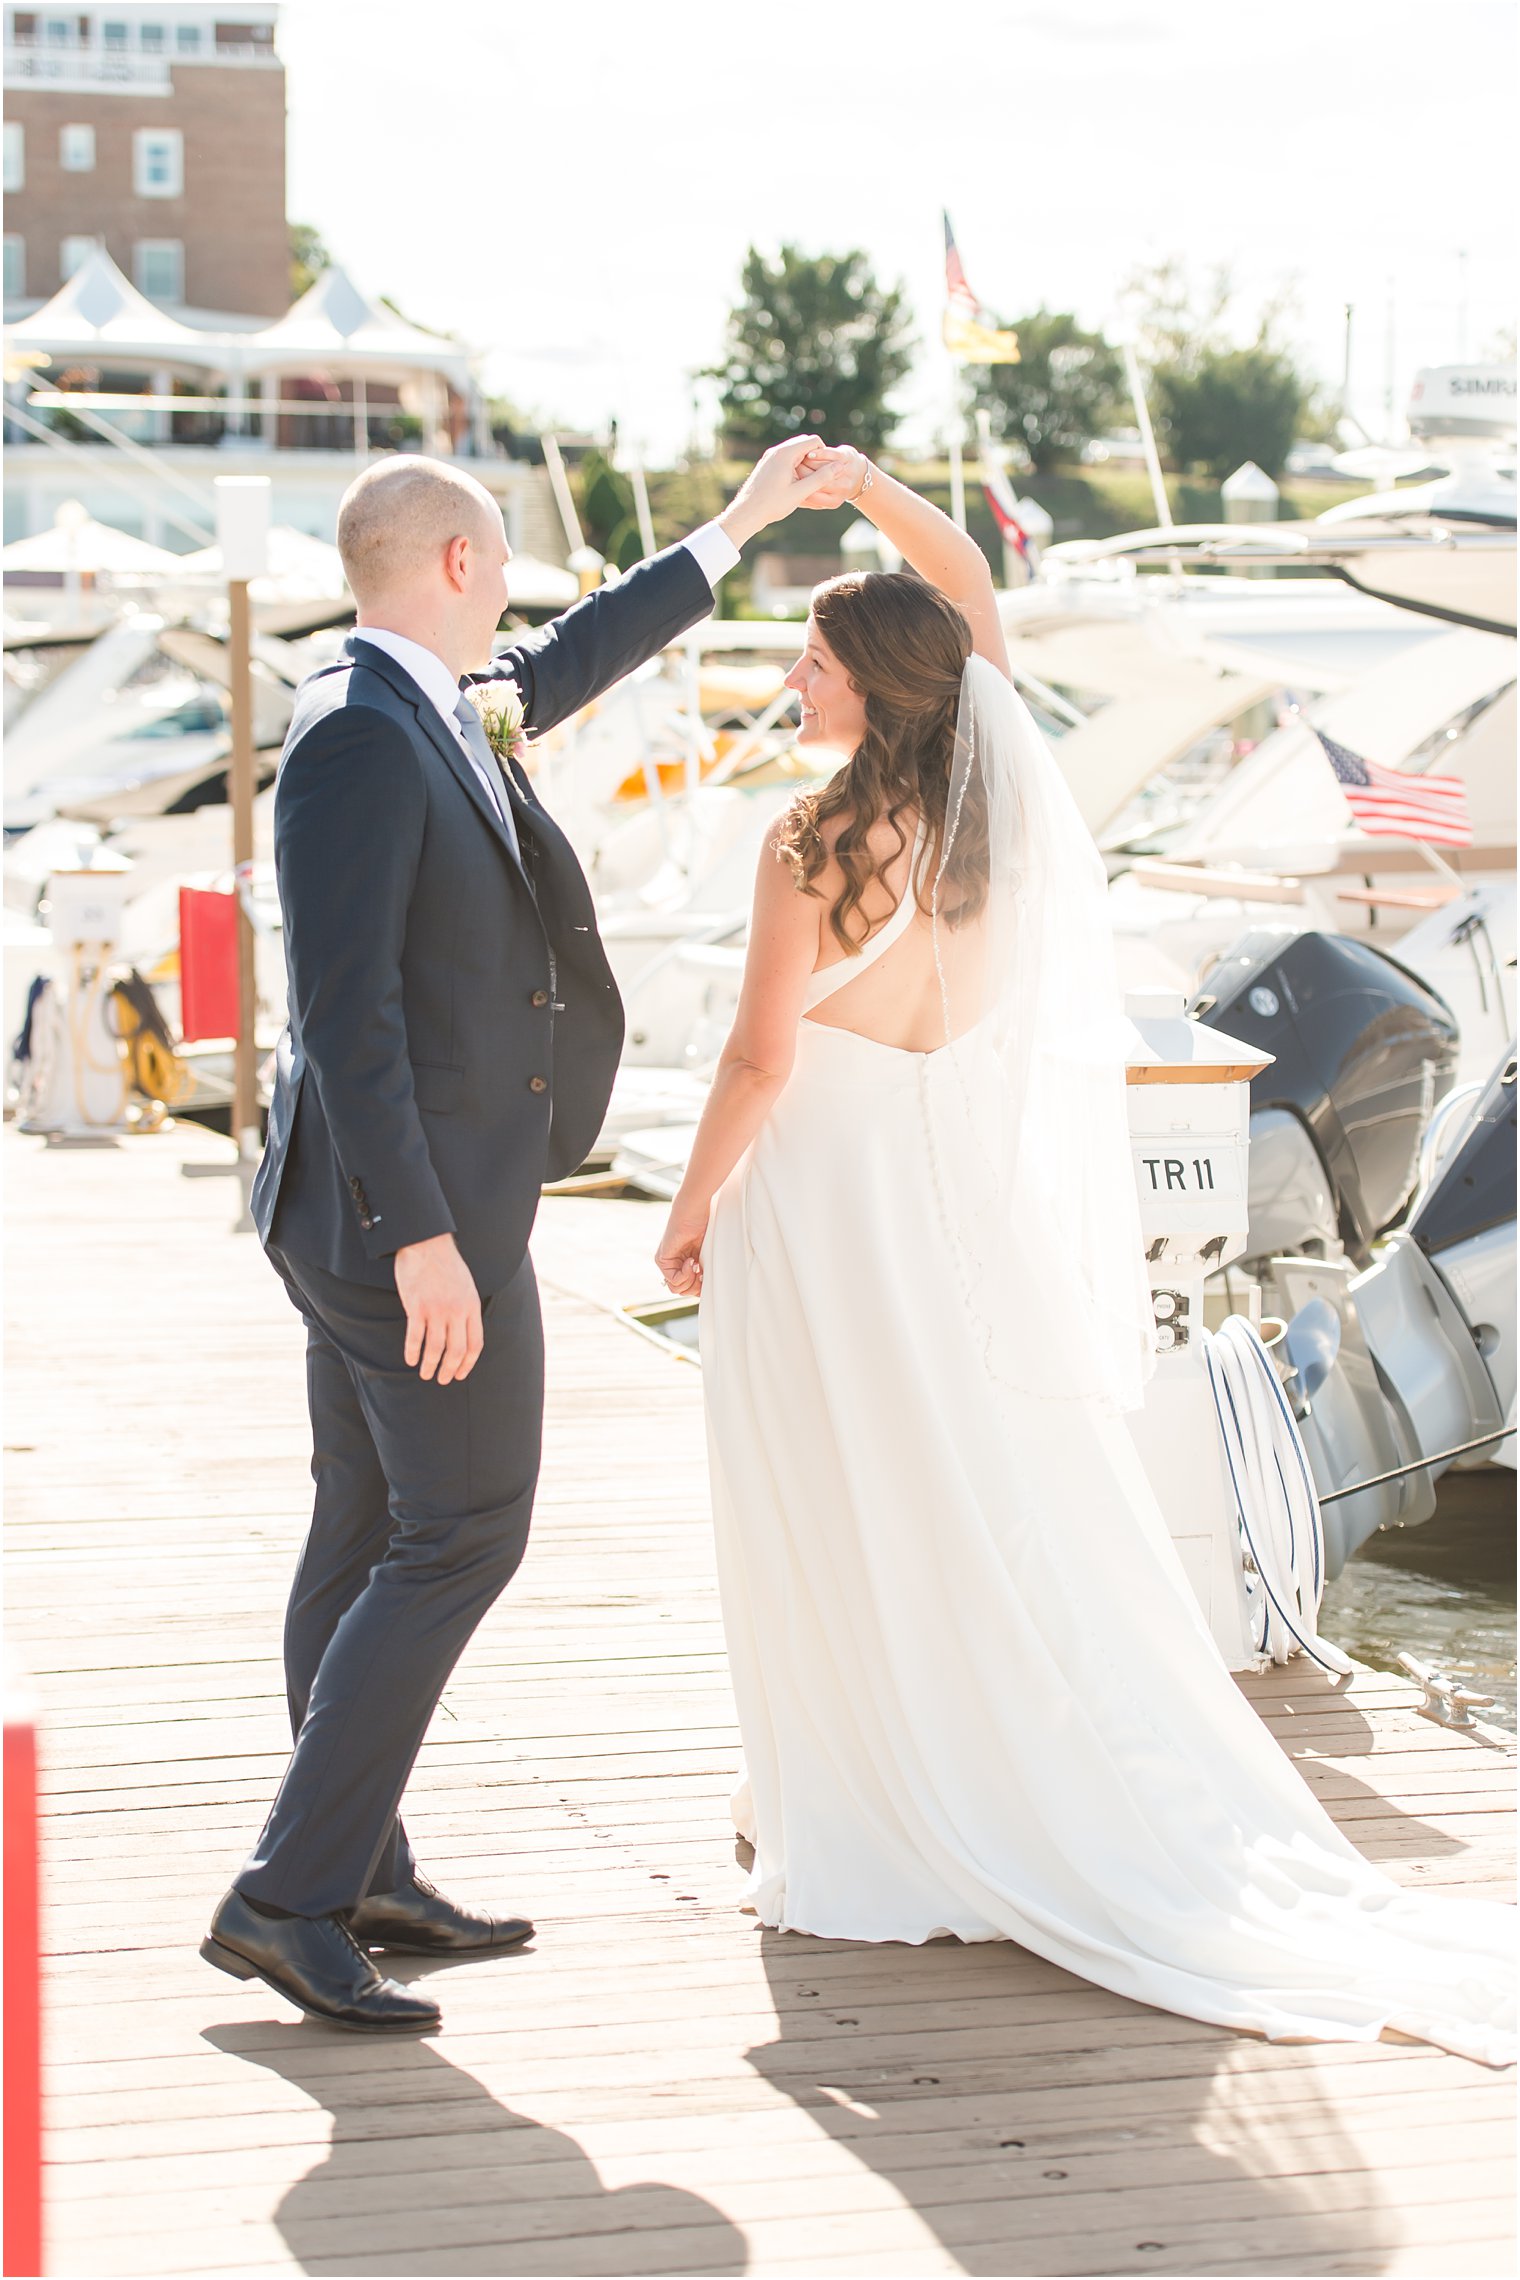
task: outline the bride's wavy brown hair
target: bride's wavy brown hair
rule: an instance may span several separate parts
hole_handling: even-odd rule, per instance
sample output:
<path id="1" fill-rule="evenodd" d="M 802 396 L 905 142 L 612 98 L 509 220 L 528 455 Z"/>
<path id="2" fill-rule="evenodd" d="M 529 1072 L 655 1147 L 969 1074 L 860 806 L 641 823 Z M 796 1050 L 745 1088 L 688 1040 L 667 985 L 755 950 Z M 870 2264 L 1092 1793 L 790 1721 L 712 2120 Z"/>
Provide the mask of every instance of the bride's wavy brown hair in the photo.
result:
<path id="1" fill-rule="evenodd" d="M 893 861 L 911 841 L 901 819 L 905 811 L 923 817 L 927 836 L 912 888 L 921 909 L 927 911 L 944 841 L 962 677 L 973 643 L 965 615 L 939 590 L 912 573 L 851 572 L 820 585 L 811 597 L 814 624 L 865 702 L 866 731 L 851 758 L 822 788 L 801 795 L 781 821 L 774 844 L 802 893 L 817 894 L 816 879 L 829 860 L 822 827 L 837 815 L 847 817 L 832 849 L 846 881 L 828 913 L 831 930 L 848 954 L 858 953 L 870 928 L 862 919 L 859 934 L 849 931 L 868 887 L 888 867 L 869 852 L 869 833 L 884 816 L 899 834 Z M 974 916 L 986 894 L 985 819 L 963 811 L 957 818 L 951 859 L 937 887 L 938 908 L 954 924 Z"/>

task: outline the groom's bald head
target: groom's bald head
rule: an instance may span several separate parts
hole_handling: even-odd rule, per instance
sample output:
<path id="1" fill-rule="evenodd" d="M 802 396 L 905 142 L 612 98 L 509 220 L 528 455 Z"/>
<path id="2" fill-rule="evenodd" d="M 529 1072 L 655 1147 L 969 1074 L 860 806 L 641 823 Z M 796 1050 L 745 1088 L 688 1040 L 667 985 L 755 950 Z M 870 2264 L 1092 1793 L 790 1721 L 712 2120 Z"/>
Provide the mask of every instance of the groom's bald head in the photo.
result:
<path id="1" fill-rule="evenodd" d="M 416 590 L 433 572 L 442 577 L 445 556 L 453 539 L 467 537 L 472 548 L 502 544 L 502 517 L 494 498 L 474 477 L 446 463 L 417 455 L 398 455 L 366 469 L 347 490 L 338 509 L 337 541 L 348 583 L 361 609 Z"/>

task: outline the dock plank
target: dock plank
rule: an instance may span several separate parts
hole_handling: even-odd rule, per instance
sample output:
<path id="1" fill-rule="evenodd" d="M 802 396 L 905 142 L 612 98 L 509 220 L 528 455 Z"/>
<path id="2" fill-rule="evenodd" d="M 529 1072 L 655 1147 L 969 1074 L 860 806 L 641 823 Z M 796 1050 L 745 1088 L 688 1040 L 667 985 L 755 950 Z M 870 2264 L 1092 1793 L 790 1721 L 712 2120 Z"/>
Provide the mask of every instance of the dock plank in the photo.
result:
<path id="1" fill-rule="evenodd" d="M 194 1947 L 284 1764 L 278 1625 L 309 1498 L 299 1325 L 237 1217 L 226 1144 L 188 1127 L 116 1147 L 53 1150 L 8 1130 L 8 1576 L 12 1636 L 36 1683 L 43 1764 L 50 2267 L 57 2274 L 1489 2273 L 1511 2268 L 1511 2079 L 1415 2045 L 1271 2046 L 1127 2003 L 1011 1946 L 889 1950 L 764 1934 L 742 1915 L 726 1797 L 737 1749 L 711 1566 L 698 1372 L 618 1321 L 658 1227 L 658 1207 L 551 1199 L 536 1236 L 551 1367 L 543 1493 L 525 1569 L 464 1657 L 418 1765 L 408 1821 L 439 1880 L 529 1906 L 542 1930 L 521 1955 L 430 1975 L 447 2027 L 429 2044 L 354 2045 L 205 1970 Z M 1512 1750 L 1436 1730 L 1401 1680 L 1363 1671 L 1343 1693 L 1298 1663 L 1241 1683 L 1271 1732 L 1354 1840 L 1404 1882 L 1507 1893 L 1514 1869 Z"/>

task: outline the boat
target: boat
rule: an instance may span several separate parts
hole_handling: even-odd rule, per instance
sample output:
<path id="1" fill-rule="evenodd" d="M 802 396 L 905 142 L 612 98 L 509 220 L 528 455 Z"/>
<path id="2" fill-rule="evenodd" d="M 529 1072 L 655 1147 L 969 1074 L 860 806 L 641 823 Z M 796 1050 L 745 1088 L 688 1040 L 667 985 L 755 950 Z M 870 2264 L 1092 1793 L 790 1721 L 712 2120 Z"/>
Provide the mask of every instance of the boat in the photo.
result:
<path id="1" fill-rule="evenodd" d="M 1164 838 L 1141 832 L 1106 850 L 1117 870 L 1109 897 L 1122 968 L 1130 986 L 1175 986 L 1192 995 L 1247 930 L 1338 931 L 1395 949 L 1403 937 L 1417 937 L 1411 956 L 1433 955 L 1452 915 L 1481 911 L 1496 943 L 1496 988 L 1505 1011 L 1471 1043 L 1484 1069 L 1513 1019 L 1515 789 L 1513 763 L 1515 708 L 1514 642 L 1499 635 L 1463 630 L 1440 633 L 1420 648 L 1383 660 L 1343 692 L 1286 712 L 1252 752 L 1239 759 L 1194 816 Z M 1416 777 L 1431 769 L 1464 780 L 1472 819 L 1472 847 L 1438 852 L 1418 842 L 1368 836 L 1354 823 L 1319 741 L 1319 730 L 1360 755 Z"/>
<path id="2" fill-rule="evenodd" d="M 1516 1387 L 1516 1051 L 1511 1039 L 1487 1083 L 1437 1130 L 1424 1181 L 1405 1219 L 1360 1272 L 1351 1261 L 1274 1260 L 1275 1286 L 1288 1315 L 1278 1351 L 1283 1376 L 1320 1496 L 1330 1576 L 1379 1528 L 1423 1523 L 1436 1512 L 1436 1482 L 1446 1470 L 1515 1463 Z"/>
<path id="3" fill-rule="evenodd" d="M 1418 375 L 1409 418 L 1445 471 L 1429 483 L 1346 503 L 1305 524 L 1163 528 L 1055 550 L 1054 581 L 1073 580 L 1089 594 L 1116 578 L 1156 647 L 1173 640 L 1224 671 L 1271 658 L 1278 685 L 1253 718 L 1240 718 L 1131 787 L 1123 805 L 1073 767 L 1071 780 L 1113 872 L 1112 907 L 1127 984 L 1198 989 L 1208 967 L 1245 928 L 1333 929 L 1392 943 L 1450 902 L 1478 893 L 1491 932 L 1500 919 L 1492 896 L 1512 887 L 1515 849 L 1515 544 L 1512 371 L 1439 367 Z M 1387 768 L 1461 776 L 1472 812 L 1473 846 L 1445 857 L 1418 843 L 1368 837 L 1354 823 L 1324 757 L 1318 731 Z M 1473 1037 L 1471 1074 L 1490 1065 L 1498 1041 L 1492 1027 Z M 1510 976 L 1508 1022 L 1513 1025 L 1512 922 L 1497 965 Z"/>

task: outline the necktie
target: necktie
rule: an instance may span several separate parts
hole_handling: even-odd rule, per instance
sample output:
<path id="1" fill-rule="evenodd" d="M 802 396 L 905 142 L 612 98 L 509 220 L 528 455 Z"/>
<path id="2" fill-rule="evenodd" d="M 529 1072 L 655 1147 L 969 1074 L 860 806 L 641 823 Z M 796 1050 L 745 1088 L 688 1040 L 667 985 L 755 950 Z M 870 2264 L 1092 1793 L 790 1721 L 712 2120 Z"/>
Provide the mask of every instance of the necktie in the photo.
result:
<path id="1" fill-rule="evenodd" d="M 491 748 L 479 715 L 466 698 L 461 697 L 454 711 L 454 717 L 460 728 L 469 751 L 490 792 L 504 823 L 515 853 L 521 858 L 522 852 L 514 816 L 503 778 L 502 768 Z"/>

